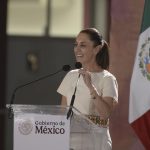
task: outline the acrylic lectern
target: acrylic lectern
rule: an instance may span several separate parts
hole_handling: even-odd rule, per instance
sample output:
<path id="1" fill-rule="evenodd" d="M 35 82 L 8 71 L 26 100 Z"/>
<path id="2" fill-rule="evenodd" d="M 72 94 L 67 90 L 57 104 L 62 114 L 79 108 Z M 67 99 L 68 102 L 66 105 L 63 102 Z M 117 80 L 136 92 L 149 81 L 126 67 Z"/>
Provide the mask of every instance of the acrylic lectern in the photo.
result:
<path id="1" fill-rule="evenodd" d="M 11 105 L 11 106 L 13 113 L 13 123 L 14 121 L 13 128 L 13 150 L 98 150 L 96 138 L 97 130 L 94 130 L 98 127 L 95 124 L 84 115 L 77 110 L 76 108 L 72 107 L 73 113 L 73 114 L 68 120 L 67 117 L 67 113 L 69 109 L 69 107 L 62 106 L 56 105 L 22 105 L 14 104 L 16 105 Z"/>

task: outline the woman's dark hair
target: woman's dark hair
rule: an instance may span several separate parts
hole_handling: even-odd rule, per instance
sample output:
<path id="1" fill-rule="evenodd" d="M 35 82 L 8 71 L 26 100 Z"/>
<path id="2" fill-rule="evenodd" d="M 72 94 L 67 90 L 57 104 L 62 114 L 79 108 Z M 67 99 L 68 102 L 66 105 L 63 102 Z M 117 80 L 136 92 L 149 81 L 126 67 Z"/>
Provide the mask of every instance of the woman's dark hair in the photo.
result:
<path id="1" fill-rule="evenodd" d="M 89 34 L 87 35 L 91 38 L 89 39 L 94 42 L 94 46 L 102 45 L 102 46 L 101 50 L 97 53 L 96 57 L 96 61 L 99 66 L 101 66 L 102 69 L 108 69 L 109 67 L 109 47 L 106 41 L 104 40 L 103 40 L 102 36 L 97 29 L 93 28 L 86 28 L 88 29 L 84 29 L 79 32 L 82 33 Z"/>

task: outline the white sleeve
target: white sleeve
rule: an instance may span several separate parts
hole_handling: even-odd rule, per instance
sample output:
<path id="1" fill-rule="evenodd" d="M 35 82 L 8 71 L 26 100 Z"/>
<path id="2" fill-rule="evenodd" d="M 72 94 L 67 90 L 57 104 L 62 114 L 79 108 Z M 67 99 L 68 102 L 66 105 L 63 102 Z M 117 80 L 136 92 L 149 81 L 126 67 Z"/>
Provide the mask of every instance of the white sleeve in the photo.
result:
<path id="1" fill-rule="evenodd" d="M 62 95 L 67 97 L 68 91 L 70 91 L 70 88 L 73 86 L 71 85 L 75 83 L 71 83 L 75 80 L 73 80 L 74 76 L 73 78 L 73 73 L 71 70 L 70 73 L 69 71 L 63 79 L 60 85 L 57 90 L 58 93 Z"/>
<path id="2" fill-rule="evenodd" d="M 69 86 L 70 82 L 69 81 L 69 71 L 63 79 L 57 90 L 58 93 L 64 96 L 68 95 L 67 94 L 67 93 Z"/>
<path id="3" fill-rule="evenodd" d="M 102 96 L 105 97 L 111 97 L 116 101 L 118 101 L 118 84 L 116 78 L 113 76 L 109 76 L 110 77 L 106 77 L 104 80 L 102 94 L 103 92 Z"/>

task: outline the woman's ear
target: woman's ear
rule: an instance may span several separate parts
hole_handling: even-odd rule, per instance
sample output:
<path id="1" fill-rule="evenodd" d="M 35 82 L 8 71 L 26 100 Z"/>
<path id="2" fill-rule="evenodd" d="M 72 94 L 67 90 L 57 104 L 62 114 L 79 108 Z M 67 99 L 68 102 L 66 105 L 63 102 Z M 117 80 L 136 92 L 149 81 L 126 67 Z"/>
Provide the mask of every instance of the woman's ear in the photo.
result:
<path id="1" fill-rule="evenodd" d="M 94 51 L 96 55 L 102 48 L 102 46 L 101 45 L 97 45 L 95 48 L 95 50 Z"/>

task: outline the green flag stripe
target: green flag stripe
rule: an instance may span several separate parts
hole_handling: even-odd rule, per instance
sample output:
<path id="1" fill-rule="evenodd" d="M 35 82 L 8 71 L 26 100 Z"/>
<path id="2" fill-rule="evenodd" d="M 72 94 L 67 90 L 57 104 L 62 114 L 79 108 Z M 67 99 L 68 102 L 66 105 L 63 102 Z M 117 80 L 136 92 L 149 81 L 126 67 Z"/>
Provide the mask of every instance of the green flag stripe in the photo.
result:
<path id="1" fill-rule="evenodd" d="M 149 26 L 150 28 L 150 0 L 145 0 L 145 3 L 143 16 L 142 20 L 143 18 L 141 28 L 141 33 L 147 29 Z"/>

